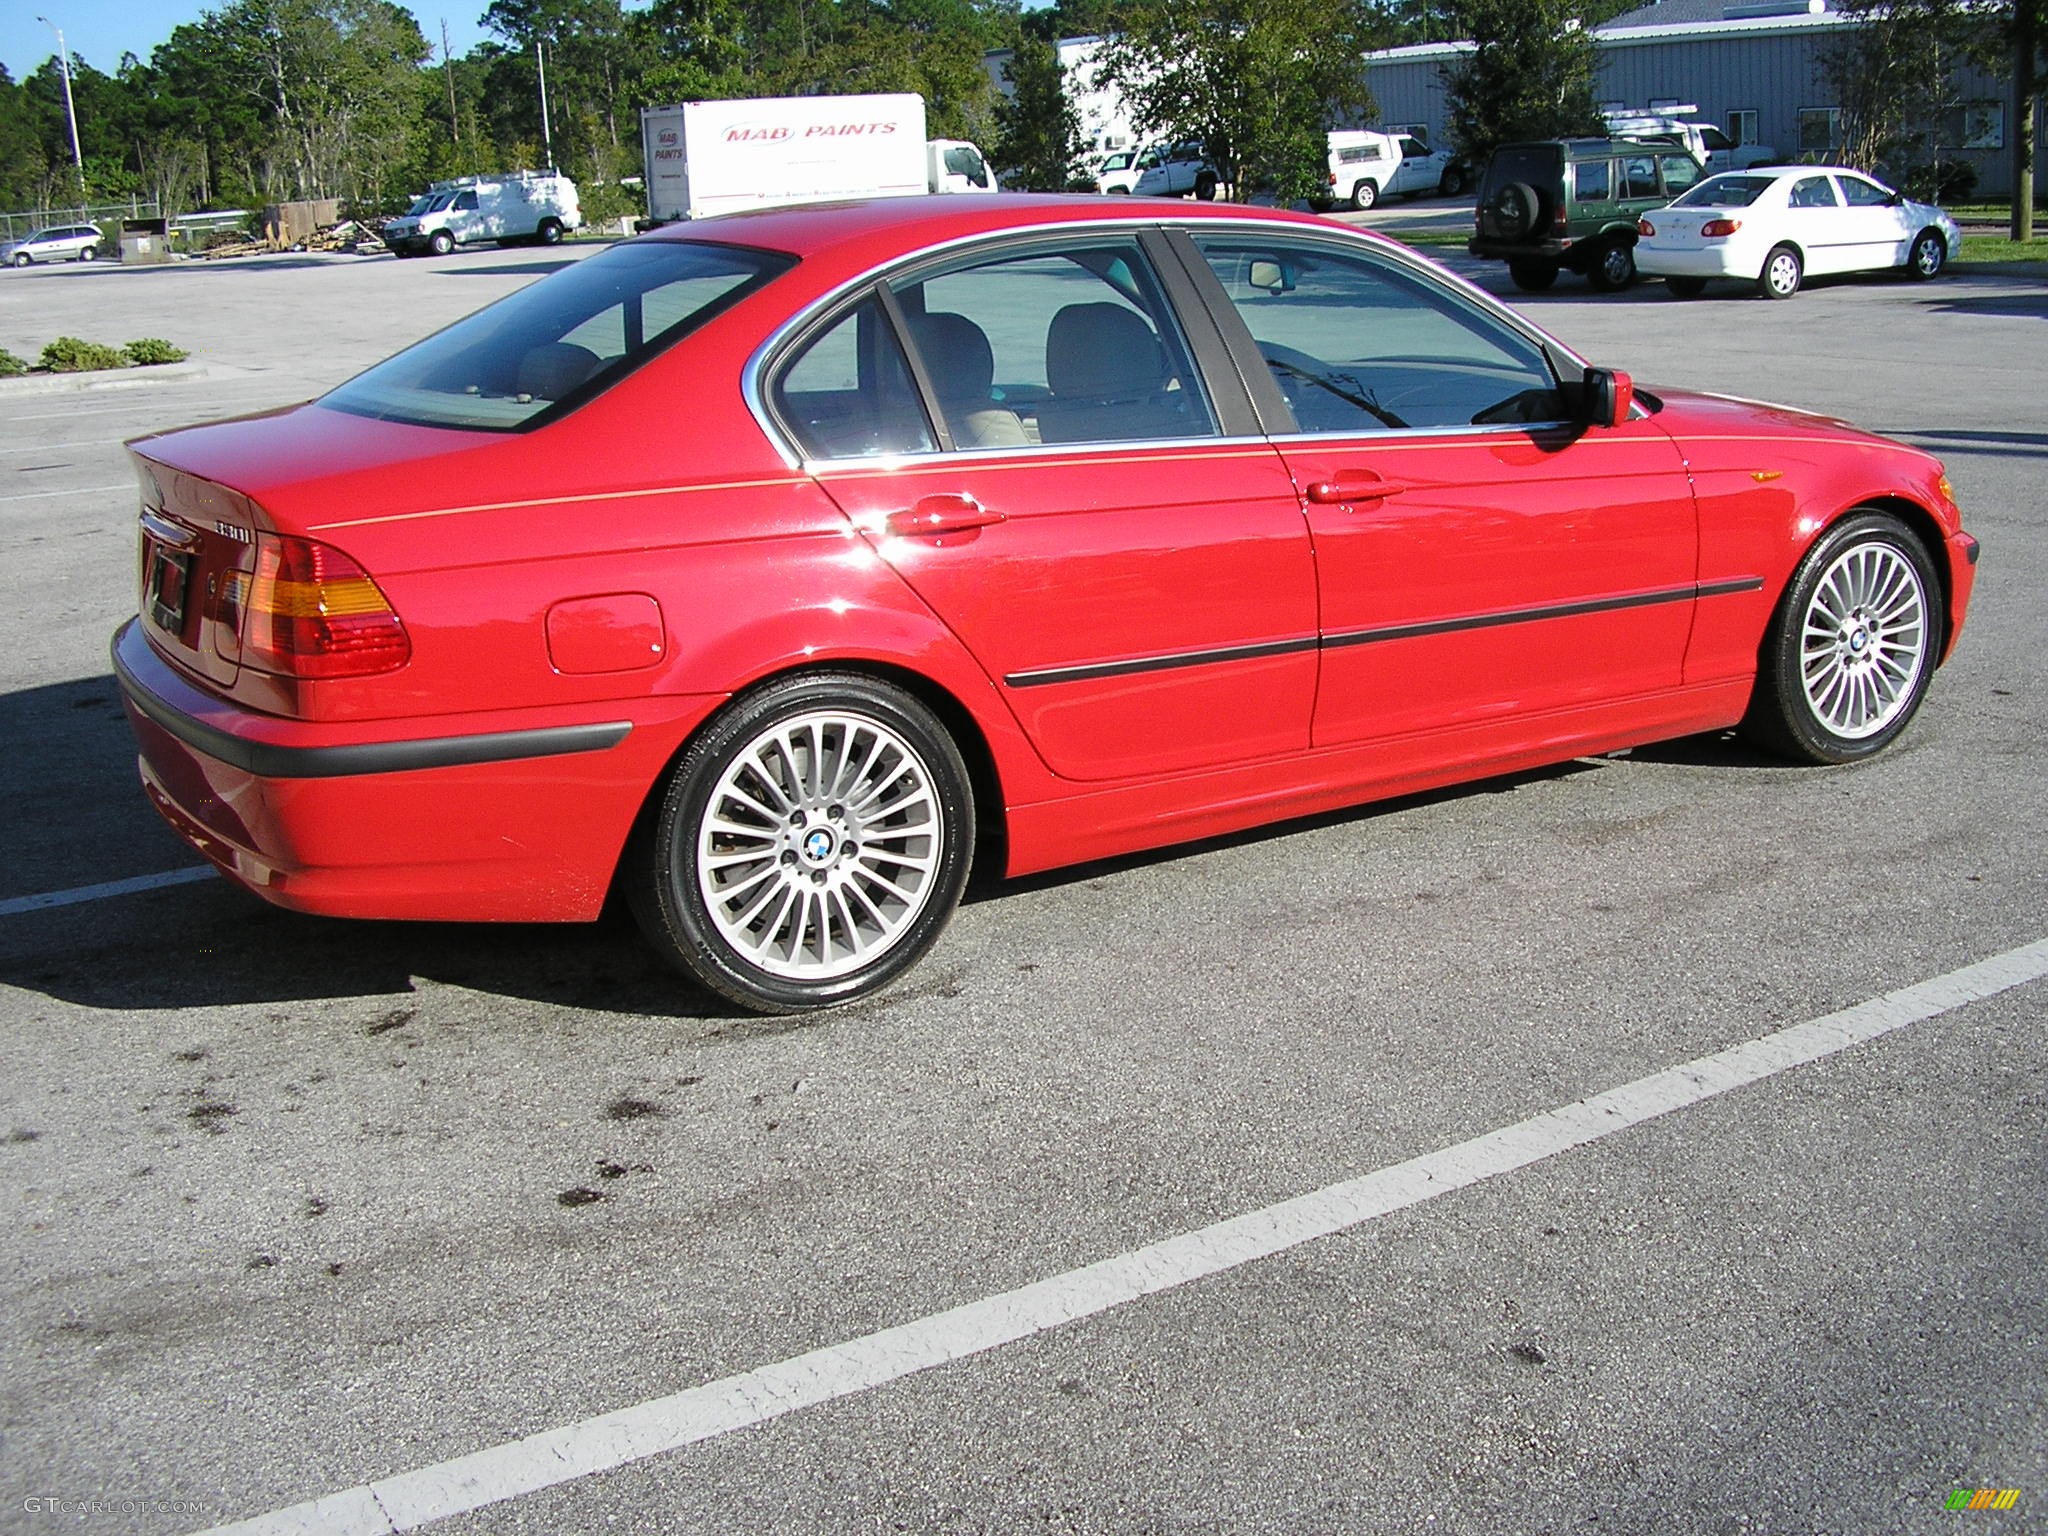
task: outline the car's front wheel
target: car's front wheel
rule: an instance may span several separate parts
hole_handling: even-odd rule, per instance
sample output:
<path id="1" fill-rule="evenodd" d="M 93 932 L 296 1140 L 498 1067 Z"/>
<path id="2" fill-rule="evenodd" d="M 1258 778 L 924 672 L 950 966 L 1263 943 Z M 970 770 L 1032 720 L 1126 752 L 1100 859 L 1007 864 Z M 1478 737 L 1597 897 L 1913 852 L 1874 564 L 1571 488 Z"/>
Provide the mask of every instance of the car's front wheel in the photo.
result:
<path id="1" fill-rule="evenodd" d="M 1218 189 L 1218 179 L 1213 173 L 1203 172 L 1196 177 L 1193 190 L 1196 200 L 1206 202 L 1214 200 Z"/>
<path id="2" fill-rule="evenodd" d="M 848 1002 L 877 991 L 913 965 L 935 942 L 958 902 L 972 859 L 975 823 L 971 782 L 959 749 L 935 714 L 913 695 L 856 674 L 816 674 L 785 679 L 744 696 L 711 722 L 684 754 L 669 781 L 639 869 L 629 875 L 628 894 L 639 922 L 657 949 L 709 989 L 744 1007 L 766 1013 L 797 1013 Z"/>
<path id="3" fill-rule="evenodd" d="M 89 246 L 82 249 L 78 258 L 83 262 L 91 262 L 97 259 L 98 252 L 96 247 Z"/>
<path id="4" fill-rule="evenodd" d="M 541 220 L 536 233 L 537 242 L 544 246 L 555 246 L 563 240 L 564 228 L 560 221 L 551 217 Z"/>
<path id="5" fill-rule="evenodd" d="M 1779 607 L 1760 655 L 1756 691 L 1743 728 L 1754 738 L 1789 757 L 1819 763 L 1842 763 L 1873 755 L 1901 733 L 1923 699 L 1937 661 L 1943 600 L 1934 564 L 1922 542 L 1891 515 L 1873 510 L 1850 514 L 1820 538 L 1802 561 Z"/>
<path id="6" fill-rule="evenodd" d="M 1465 187 L 1465 178 L 1462 171 L 1455 167 L 1451 167 L 1444 170 L 1439 186 L 1440 195 L 1448 198 L 1456 197 L 1462 193 Z"/>
<path id="7" fill-rule="evenodd" d="M 27 252 L 18 252 L 12 259 L 12 264 L 18 268 L 25 268 L 31 265 L 32 259 Z"/>
<path id="8" fill-rule="evenodd" d="M 1789 245 L 1781 245 L 1774 248 L 1767 257 L 1758 280 L 1758 290 L 1764 298 L 1772 300 L 1788 299 L 1798 292 L 1803 278 L 1803 262 L 1797 250 Z"/>
<path id="9" fill-rule="evenodd" d="M 1921 232 L 1910 248 L 1906 269 L 1913 278 L 1924 280 L 1936 277 L 1945 267 L 1948 253 L 1945 239 L 1938 231 L 1930 229 Z"/>
<path id="10" fill-rule="evenodd" d="M 455 244 L 454 238 L 448 230 L 444 229 L 433 233 L 430 240 L 430 246 L 433 253 L 438 256 L 444 256 L 452 252 Z"/>

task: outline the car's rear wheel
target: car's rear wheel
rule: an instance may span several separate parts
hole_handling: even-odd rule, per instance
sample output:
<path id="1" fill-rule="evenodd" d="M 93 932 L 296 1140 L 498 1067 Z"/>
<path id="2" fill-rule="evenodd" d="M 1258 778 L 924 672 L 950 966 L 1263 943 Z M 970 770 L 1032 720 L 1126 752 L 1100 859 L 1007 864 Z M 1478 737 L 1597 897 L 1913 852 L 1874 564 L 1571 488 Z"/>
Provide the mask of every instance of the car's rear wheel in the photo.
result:
<path id="1" fill-rule="evenodd" d="M 1930 229 L 1921 232 L 1911 246 L 1906 266 L 1909 274 L 1916 279 L 1930 279 L 1940 274 L 1946 264 L 1948 252 L 1945 239 L 1938 231 Z"/>
<path id="2" fill-rule="evenodd" d="M 1379 199 L 1379 188 L 1368 179 L 1362 179 L 1353 186 L 1348 202 L 1351 209 L 1355 211 L 1365 211 L 1375 206 Z"/>
<path id="3" fill-rule="evenodd" d="M 1706 279 L 1695 277 L 1667 276 L 1664 280 L 1667 291 L 1675 298 L 1688 299 L 1696 297 L 1703 293 L 1706 285 Z"/>
<path id="4" fill-rule="evenodd" d="M 1559 269 L 1555 264 L 1525 261 L 1512 261 L 1508 264 L 1510 276 L 1516 287 L 1524 291 L 1537 292 L 1548 290 L 1556 283 Z"/>
<path id="5" fill-rule="evenodd" d="M 1615 241 L 1604 247 L 1587 273 L 1593 287 L 1604 292 L 1620 292 L 1632 284 L 1637 274 L 1632 242 L 1624 239 Z"/>
<path id="6" fill-rule="evenodd" d="M 443 229 L 434 232 L 430 240 L 431 249 L 435 255 L 444 256 L 452 251 L 455 243 L 454 238 L 448 230 Z"/>
<path id="7" fill-rule="evenodd" d="M 1780 300 L 1791 298 L 1799 290 L 1803 277 L 1803 262 L 1797 250 L 1789 245 L 1781 245 L 1774 248 L 1767 257 L 1758 280 L 1758 291 L 1765 299 Z"/>
<path id="8" fill-rule="evenodd" d="M 974 839 L 973 790 L 960 752 L 940 721 L 920 700 L 883 682 L 853 674 L 818 674 L 785 679 L 743 697 L 712 721 L 686 751 L 669 781 L 639 870 L 629 875 L 628 896 L 643 929 L 662 954 L 716 993 L 755 1012 L 796 1013 L 852 1001 L 882 988 L 916 962 L 935 942 L 957 904 L 971 864 Z"/>
<path id="9" fill-rule="evenodd" d="M 1774 618 L 1761 653 L 1756 690 L 1744 728 L 1752 737 L 1789 757 L 1819 763 L 1845 763 L 1875 754 L 1901 733 L 1921 703 L 1937 661 L 1943 599 L 1932 559 L 1919 539 L 1888 513 L 1861 510 L 1826 532 L 1802 560 Z"/>

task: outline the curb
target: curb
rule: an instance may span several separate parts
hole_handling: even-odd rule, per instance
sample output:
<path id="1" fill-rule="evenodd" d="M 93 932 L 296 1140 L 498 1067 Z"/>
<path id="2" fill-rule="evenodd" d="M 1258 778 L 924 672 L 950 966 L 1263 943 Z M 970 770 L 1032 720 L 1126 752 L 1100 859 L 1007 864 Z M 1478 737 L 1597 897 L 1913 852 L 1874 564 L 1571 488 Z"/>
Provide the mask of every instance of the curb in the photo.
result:
<path id="1" fill-rule="evenodd" d="M 32 395 L 143 387 L 157 384 L 208 378 L 216 373 L 215 366 L 206 363 L 188 361 L 183 363 L 140 366 L 62 374 L 40 374 L 0 379 L 0 398 L 11 394 Z"/>

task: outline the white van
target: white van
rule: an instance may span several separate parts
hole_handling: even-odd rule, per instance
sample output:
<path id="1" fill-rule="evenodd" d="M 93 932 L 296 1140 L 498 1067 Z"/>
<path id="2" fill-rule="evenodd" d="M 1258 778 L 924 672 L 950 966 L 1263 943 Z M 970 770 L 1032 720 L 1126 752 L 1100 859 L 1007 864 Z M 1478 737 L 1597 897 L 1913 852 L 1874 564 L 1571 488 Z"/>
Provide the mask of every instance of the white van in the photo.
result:
<path id="1" fill-rule="evenodd" d="M 929 190 L 935 194 L 992 193 L 999 190 L 997 178 L 976 145 L 967 141 L 936 139 L 927 142 L 927 179 Z"/>
<path id="2" fill-rule="evenodd" d="M 466 177 L 434 183 L 402 216 L 384 225 L 384 242 L 399 256 L 448 253 L 460 244 L 530 242 L 552 245 L 583 225 L 576 183 L 558 173 L 522 171 L 499 176 Z"/>

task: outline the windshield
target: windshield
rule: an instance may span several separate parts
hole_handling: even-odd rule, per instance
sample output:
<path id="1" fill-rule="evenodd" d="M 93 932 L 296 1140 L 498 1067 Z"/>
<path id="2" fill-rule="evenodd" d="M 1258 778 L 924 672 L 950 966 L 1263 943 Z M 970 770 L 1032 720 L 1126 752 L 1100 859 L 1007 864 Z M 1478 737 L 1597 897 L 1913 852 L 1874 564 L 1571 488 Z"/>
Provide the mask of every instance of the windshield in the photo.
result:
<path id="1" fill-rule="evenodd" d="M 406 211 L 406 216 L 413 217 L 421 216 L 432 210 L 435 200 L 435 194 L 426 194 L 418 198 Z"/>
<path id="2" fill-rule="evenodd" d="M 789 256 L 713 245 L 658 241 L 620 245 L 580 261 L 458 322 L 330 392 L 318 405 L 359 415 L 431 426 L 508 431 L 538 426 L 587 400 L 795 263 Z"/>
<path id="3" fill-rule="evenodd" d="M 1673 206 L 1722 208 L 1750 206 L 1777 178 L 1770 176 L 1734 175 L 1720 175 L 1703 180 L 1674 201 Z"/>

